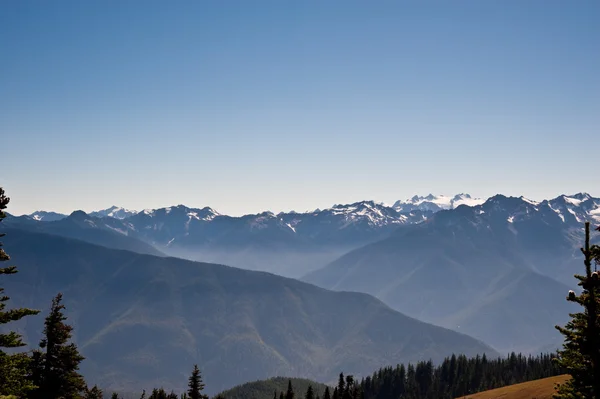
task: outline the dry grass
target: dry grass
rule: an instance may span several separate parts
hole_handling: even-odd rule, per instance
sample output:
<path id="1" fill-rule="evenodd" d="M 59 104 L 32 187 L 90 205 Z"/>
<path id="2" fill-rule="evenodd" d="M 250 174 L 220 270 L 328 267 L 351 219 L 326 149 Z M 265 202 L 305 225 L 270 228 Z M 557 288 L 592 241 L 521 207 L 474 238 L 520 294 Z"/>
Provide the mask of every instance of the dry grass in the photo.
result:
<path id="1" fill-rule="evenodd" d="M 560 376 L 552 377 L 509 386 L 462 397 L 458 399 L 551 399 L 555 391 L 555 385 L 563 383 L 570 377 L 567 375 L 562 375 Z"/>

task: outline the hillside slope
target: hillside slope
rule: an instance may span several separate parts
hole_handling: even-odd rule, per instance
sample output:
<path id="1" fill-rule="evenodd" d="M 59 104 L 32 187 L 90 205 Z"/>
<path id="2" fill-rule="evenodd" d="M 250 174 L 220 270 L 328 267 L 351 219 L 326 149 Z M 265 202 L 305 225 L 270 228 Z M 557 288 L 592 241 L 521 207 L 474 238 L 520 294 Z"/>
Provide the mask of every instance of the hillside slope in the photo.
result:
<path id="1" fill-rule="evenodd" d="M 82 211 L 77 211 L 62 219 L 45 222 L 45 221 L 40 222 L 26 217 L 11 217 L 6 219 L 3 223 L 4 226 L 35 232 L 46 233 L 76 239 L 109 248 L 126 250 L 148 255 L 164 256 L 164 254 L 150 244 L 128 234 L 127 229 L 123 227 L 122 223 L 118 220 L 110 218 L 99 218 L 88 215 Z"/>
<path id="2" fill-rule="evenodd" d="M 6 282 L 14 304 L 47 310 L 52 297 L 59 291 L 63 292 L 70 320 L 75 326 L 75 338 L 86 358 L 83 368 L 92 381 L 110 390 L 135 392 L 150 386 L 181 389 L 185 383 L 191 365 L 199 363 L 211 394 L 240 383 L 283 375 L 330 381 L 341 371 L 358 375 L 369 373 L 383 365 L 427 359 L 438 360 L 452 353 L 498 355 L 490 347 L 468 336 L 418 321 L 394 311 L 378 300 L 366 294 L 328 291 L 299 281 L 261 272 L 248 271 L 220 265 L 197 263 L 175 258 L 164 258 L 111 249 L 57 236 L 8 229 L 4 244 L 20 272 Z M 25 327 L 28 342 L 37 342 L 44 318 L 29 318 Z"/>
<path id="3" fill-rule="evenodd" d="M 319 383 L 311 380 L 298 378 L 276 377 L 270 379 L 250 382 L 237 386 L 222 392 L 222 395 L 227 399 L 272 399 L 275 393 L 286 392 L 288 385 L 290 380 L 294 391 L 297 397 L 303 397 L 309 386 L 312 386 L 315 396 L 323 397 L 326 388 L 325 384 Z"/>
<path id="4" fill-rule="evenodd" d="M 526 351 L 536 352 L 542 347 L 555 349 L 563 340 L 554 328 L 555 324 L 564 324 L 574 307 L 564 299 L 568 290 L 577 288 L 572 277 L 583 265 L 577 246 L 582 224 L 566 225 L 550 206 L 534 205 L 522 199 L 497 196 L 478 207 L 461 206 L 453 210 L 439 212 L 422 224 L 402 227 L 391 237 L 348 253 L 325 267 L 304 277 L 303 280 L 328 289 L 356 291 L 370 293 L 394 308 L 413 317 L 460 331 L 481 339 L 502 351 Z"/>
<path id="5" fill-rule="evenodd" d="M 509 386 L 497 389 L 482 392 L 458 398 L 456 399 L 552 399 L 554 394 L 556 393 L 555 388 L 556 384 L 561 384 L 568 380 L 570 376 L 564 375 L 552 377 Z"/>

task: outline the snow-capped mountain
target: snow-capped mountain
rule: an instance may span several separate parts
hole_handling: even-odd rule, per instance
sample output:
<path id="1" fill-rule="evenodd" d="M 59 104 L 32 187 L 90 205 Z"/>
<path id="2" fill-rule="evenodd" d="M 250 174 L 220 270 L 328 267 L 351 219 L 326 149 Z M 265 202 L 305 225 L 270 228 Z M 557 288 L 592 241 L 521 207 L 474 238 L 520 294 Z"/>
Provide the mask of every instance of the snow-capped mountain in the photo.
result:
<path id="1" fill-rule="evenodd" d="M 27 216 L 34 220 L 39 221 L 46 221 L 44 222 L 55 221 L 60 220 L 65 218 L 68 216 L 63 214 L 49 211 L 37 211 L 27 215 Z"/>
<path id="2" fill-rule="evenodd" d="M 400 212 L 390 207 L 371 201 L 363 201 L 344 205 L 338 204 L 326 209 L 305 213 L 281 213 L 277 215 L 299 235 L 320 242 L 325 241 L 353 243 L 369 241 L 380 238 L 388 234 L 400 225 L 419 223 L 427 219 L 433 212 L 417 210 L 409 212 Z"/>
<path id="3" fill-rule="evenodd" d="M 547 327 L 565 322 L 564 318 L 570 311 L 563 298 L 569 289 L 577 287 L 572 275 L 582 271 L 583 261 L 580 250 L 584 236 L 583 222 L 588 221 L 600 226 L 600 200 L 584 193 L 571 195 L 562 195 L 549 200 L 535 201 L 522 197 L 493 196 L 482 204 L 438 211 L 422 223 L 400 227 L 384 239 L 349 252 L 322 268 L 305 276 L 304 280 L 328 289 L 369 293 L 376 296 L 392 307 L 413 317 L 449 328 L 460 326 L 460 331 L 481 339 L 504 351 L 537 351 L 542 346 L 558 348 L 563 338 Z M 511 314 L 500 327 L 490 320 L 500 314 Z M 593 232 L 592 243 L 600 243 L 600 234 Z"/>
<path id="4" fill-rule="evenodd" d="M 537 202 L 523 198 L 496 196 L 484 201 L 466 195 L 413 197 L 409 200 L 397 203 L 392 207 L 372 201 L 363 201 L 350 204 L 338 204 L 328 208 L 303 213 L 293 212 L 274 214 L 270 212 L 234 217 L 221 214 L 209 207 L 191 208 L 181 205 L 143 211 L 136 213 L 115 207 L 88 215 L 80 211 L 73 213 L 61 227 L 69 237 L 89 237 L 92 232 L 78 233 L 77 229 L 96 229 L 142 241 L 169 255 L 275 272 L 295 277 L 301 274 L 301 268 L 322 266 L 348 251 L 386 238 L 403 226 L 407 228 L 427 222 L 434 217 L 450 226 L 464 221 L 465 215 L 470 215 L 471 223 L 485 227 L 492 221 L 497 222 L 507 231 L 518 231 L 524 220 L 550 226 L 556 231 L 573 230 L 572 236 L 577 239 L 583 221 L 590 220 L 600 224 L 600 199 L 581 193 Z M 46 219 L 37 221 L 30 217 L 11 219 L 10 224 L 46 224 Z M 125 217 L 124 212 L 134 213 Z M 52 226 L 51 231 L 59 226 Z"/>
<path id="5" fill-rule="evenodd" d="M 539 204 L 542 205 L 547 205 L 565 222 L 570 218 L 572 222 L 581 223 L 588 221 L 598 223 L 600 223 L 600 198 L 595 198 L 586 193 L 579 193 L 570 196 L 562 195 L 549 201 L 544 201 Z"/>
<path id="6" fill-rule="evenodd" d="M 103 218 L 104 217 L 110 217 L 118 219 L 124 219 L 128 217 L 138 213 L 137 211 L 127 209 L 120 207 L 115 206 L 111 206 L 111 207 L 103 210 L 95 211 L 90 213 L 90 216 Z"/>
<path id="7" fill-rule="evenodd" d="M 426 211 L 430 211 L 435 212 L 446 209 L 453 209 L 461 205 L 474 206 L 482 204 L 486 200 L 478 198 L 473 198 L 468 194 L 461 193 L 454 196 L 449 196 L 441 195 L 437 196 L 430 194 L 427 196 L 420 196 L 416 195 L 411 198 L 404 201 L 400 200 L 395 202 L 393 206 L 394 209 L 400 212 L 408 212 L 416 209 Z"/>

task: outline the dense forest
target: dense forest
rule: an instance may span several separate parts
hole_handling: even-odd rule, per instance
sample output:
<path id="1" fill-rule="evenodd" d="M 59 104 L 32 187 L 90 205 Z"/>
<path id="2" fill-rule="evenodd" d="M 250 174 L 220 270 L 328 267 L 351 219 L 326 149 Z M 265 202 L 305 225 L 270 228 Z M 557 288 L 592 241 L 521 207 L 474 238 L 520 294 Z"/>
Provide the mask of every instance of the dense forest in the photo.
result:
<path id="1" fill-rule="evenodd" d="M 415 399 L 449 399 L 514 384 L 563 374 L 564 370 L 556 363 L 554 354 L 541 354 L 535 357 L 512 353 L 505 358 L 487 359 L 485 355 L 471 358 L 461 355 L 448 357 L 438 366 L 429 361 L 383 368 L 360 380 L 351 375 L 340 374 L 337 385 L 331 388 L 305 380 L 277 378 L 245 384 L 217 395 L 214 399 L 338 399 L 383 399 L 392 398 Z M 193 398 L 188 392 L 179 396 L 175 392 L 168 393 L 163 387 L 137 396 L 129 395 L 125 399 L 176 399 Z M 200 385 L 193 385 L 200 373 L 195 368 L 189 382 L 191 393 Z M 283 384 L 287 385 L 287 389 L 279 389 Z M 112 398 L 119 398 L 118 394 L 113 394 Z M 205 395 L 200 394 L 200 398 L 207 399 Z M 89 398 L 102 397 L 88 395 Z"/>

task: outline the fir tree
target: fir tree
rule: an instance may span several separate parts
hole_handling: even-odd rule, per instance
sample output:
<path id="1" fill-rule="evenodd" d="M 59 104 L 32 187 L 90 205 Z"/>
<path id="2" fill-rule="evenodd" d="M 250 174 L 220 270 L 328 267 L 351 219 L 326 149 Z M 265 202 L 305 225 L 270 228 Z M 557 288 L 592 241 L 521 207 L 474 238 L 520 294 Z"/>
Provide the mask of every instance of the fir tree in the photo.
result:
<path id="1" fill-rule="evenodd" d="M 564 399 L 573 398 L 600 399 L 600 281 L 597 271 L 592 271 L 592 264 L 599 251 L 597 246 L 590 247 L 590 225 L 588 221 L 585 225 L 585 247 L 581 249 L 584 255 L 585 275 L 574 275 L 583 289 L 581 295 L 576 295 L 574 291 L 570 291 L 567 300 L 578 304 L 584 308 L 583 312 L 570 314 L 571 320 L 563 327 L 556 327 L 565 337 L 563 348 L 559 353 L 558 363 L 572 378 L 558 387 L 555 397 Z"/>
<path id="2" fill-rule="evenodd" d="M 12 395 L 21 396 L 35 387 L 27 378 L 30 358 L 25 354 L 21 353 L 6 353 L 4 349 L 13 348 L 17 348 L 25 346 L 20 335 L 13 331 L 0 333 L 0 395 Z M 0 326 L 19 320 L 26 316 L 35 315 L 40 311 L 25 308 L 21 308 L 6 310 L 6 303 L 10 298 L 4 294 L 4 288 L 0 287 Z M 0 223 L 7 215 L 3 212 L 10 200 L 6 195 L 2 187 L 0 187 Z M 7 267 L 0 267 L 0 277 L 17 273 L 16 266 L 9 266 Z M 11 259 L 4 250 L 0 241 L 0 262 L 4 262 Z M 6 234 L 0 233 L 0 238 Z M 7 331 L 3 327 L 1 331 Z"/>
<path id="3" fill-rule="evenodd" d="M 85 397 L 87 399 L 103 399 L 103 393 L 95 384 L 94 387 L 90 390 L 87 393 Z"/>
<path id="4" fill-rule="evenodd" d="M 314 394 L 314 392 L 312 386 L 313 385 L 309 385 L 307 391 L 305 395 L 305 399 L 315 399 Z"/>
<path id="5" fill-rule="evenodd" d="M 338 381 L 337 391 L 337 395 L 338 395 L 340 399 L 344 397 L 343 396 L 345 391 L 345 385 L 344 374 L 342 373 L 340 373 Z"/>
<path id="6" fill-rule="evenodd" d="M 79 372 L 79 363 L 85 358 L 79 354 L 76 344 L 67 342 L 71 339 L 73 327 L 65 323 L 67 318 L 62 311 L 66 308 L 62 303 L 62 294 L 60 293 L 53 299 L 50 312 L 45 321 L 45 327 L 43 333 L 44 338 L 40 342 L 40 350 L 34 351 L 32 366 L 32 377 L 38 388 L 32 393 L 31 398 L 77 398 L 87 391 L 86 383 Z"/>
<path id="7" fill-rule="evenodd" d="M 206 399 L 207 397 L 201 393 L 205 386 L 202 380 L 200 371 L 197 365 L 194 365 L 194 368 L 190 377 L 189 376 L 188 389 L 188 395 L 189 399 Z"/>
<path id="8" fill-rule="evenodd" d="M 323 399 L 331 399 L 331 396 L 329 387 L 328 386 L 325 388 L 324 395 Z"/>
<path id="9" fill-rule="evenodd" d="M 285 399 L 294 399 L 295 394 L 294 393 L 292 385 L 291 380 L 288 380 L 288 386 L 287 391 L 285 397 Z"/>

